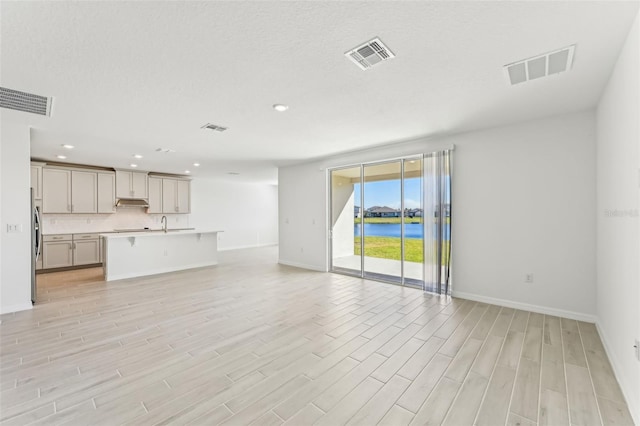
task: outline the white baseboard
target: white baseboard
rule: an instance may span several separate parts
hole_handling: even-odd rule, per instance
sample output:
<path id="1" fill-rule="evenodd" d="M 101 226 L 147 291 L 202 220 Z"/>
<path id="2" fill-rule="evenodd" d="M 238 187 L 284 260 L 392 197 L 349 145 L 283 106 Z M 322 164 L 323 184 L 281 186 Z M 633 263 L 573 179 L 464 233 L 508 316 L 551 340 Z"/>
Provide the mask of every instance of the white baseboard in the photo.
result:
<path id="1" fill-rule="evenodd" d="M 305 269 L 317 271 L 322 272 L 327 272 L 326 268 L 315 266 L 317 265 L 312 265 L 294 262 L 289 261 L 281 259 L 279 259 L 278 263 L 283 265 L 295 267 Z"/>
<path id="2" fill-rule="evenodd" d="M 277 246 L 278 244 L 277 242 L 273 242 L 271 243 L 258 244 L 239 246 L 235 246 L 223 248 L 218 248 L 218 251 L 227 251 L 245 249 L 253 248 L 257 248 L 273 246 Z"/>
<path id="3" fill-rule="evenodd" d="M 14 305 L 6 306 L 1 306 L 0 309 L 0 315 L 27 310 L 32 309 L 33 307 L 31 302 L 30 301 L 27 303 Z"/>
<path id="4" fill-rule="evenodd" d="M 610 362 L 615 376 L 619 384 L 624 397 L 626 401 L 631 415 L 636 425 L 640 425 L 640 404 L 636 401 L 635 405 L 629 402 L 636 400 L 632 396 L 628 381 L 628 375 L 623 374 L 620 364 L 616 356 L 609 343 L 609 341 L 600 324 L 599 321 L 596 321 L 596 327 L 608 358 Z"/>
<path id="5" fill-rule="evenodd" d="M 502 299 L 462 292 L 452 291 L 453 298 L 454 297 L 491 304 L 543 314 L 556 316 L 571 319 L 592 323 L 596 323 L 597 317 L 593 315 L 542 306 L 529 304 Z"/>

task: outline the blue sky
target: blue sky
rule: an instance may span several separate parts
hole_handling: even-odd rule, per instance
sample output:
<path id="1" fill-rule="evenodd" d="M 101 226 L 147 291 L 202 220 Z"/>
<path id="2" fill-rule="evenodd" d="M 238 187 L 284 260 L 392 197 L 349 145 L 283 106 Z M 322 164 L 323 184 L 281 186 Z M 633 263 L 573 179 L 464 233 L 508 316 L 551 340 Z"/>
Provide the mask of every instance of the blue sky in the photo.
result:
<path id="1" fill-rule="evenodd" d="M 365 209 L 374 206 L 385 206 L 393 208 L 400 208 L 400 196 L 401 198 L 400 179 L 395 180 L 388 180 L 371 182 L 365 183 Z M 420 178 L 409 178 L 405 180 L 405 208 L 419 208 L 421 199 Z M 359 183 L 354 185 L 355 204 L 359 205 L 361 187 Z"/>

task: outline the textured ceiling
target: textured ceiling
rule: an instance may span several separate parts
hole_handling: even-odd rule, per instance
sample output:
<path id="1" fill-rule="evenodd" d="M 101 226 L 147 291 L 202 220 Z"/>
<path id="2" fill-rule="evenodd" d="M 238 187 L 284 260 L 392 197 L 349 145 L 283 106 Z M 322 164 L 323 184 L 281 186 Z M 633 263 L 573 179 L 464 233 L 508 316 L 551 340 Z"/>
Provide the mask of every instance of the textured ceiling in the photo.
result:
<path id="1" fill-rule="evenodd" d="M 14 2 L 1 1 L 1 86 L 55 97 L 52 117 L 46 118 L 3 111 L 3 119 L 22 120 L 33 126 L 32 156 L 52 160 L 65 142 L 76 146 L 66 161 L 127 168 L 133 160 L 144 170 L 178 173 L 190 168 L 197 175 L 256 181 L 275 181 L 275 166 L 411 138 L 462 132 L 595 107 L 638 9 L 638 2 L 270 2 Z M 512 87 L 507 84 L 502 65 L 565 46 L 577 42 L 574 68 L 570 72 Z M 344 52 L 376 36 L 380 37 L 397 57 L 365 72 L 343 56 Z M 209 122 L 230 128 L 222 134 L 199 128 Z M 291 106 L 286 113 L 277 113 L 270 107 L 277 102 Z M 155 153 L 157 147 L 173 148 L 173 154 Z M 143 154 L 144 159 L 132 160 L 133 153 Z M 196 161 L 203 165 L 196 170 L 190 165 Z"/>

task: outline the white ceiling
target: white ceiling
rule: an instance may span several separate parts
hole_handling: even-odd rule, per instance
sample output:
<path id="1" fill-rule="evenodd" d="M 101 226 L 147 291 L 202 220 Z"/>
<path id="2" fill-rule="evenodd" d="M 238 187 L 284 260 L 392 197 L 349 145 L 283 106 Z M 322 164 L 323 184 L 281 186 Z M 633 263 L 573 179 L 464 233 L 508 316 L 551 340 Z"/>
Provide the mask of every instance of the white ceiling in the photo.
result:
<path id="1" fill-rule="evenodd" d="M 3 119 L 20 119 L 33 125 L 32 156 L 52 160 L 65 142 L 76 146 L 65 161 L 126 168 L 134 160 L 141 169 L 178 174 L 190 168 L 194 175 L 253 181 L 276 181 L 276 166 L 412 138 L 462 132 L 595 107 L 638 9 L 638 2 L 454 2 L 72 2 L 14 2 L 2 0 L 1 4 L 1 86 L 54 97 L 53 116 L 46 118 L 3 110 Z M 574 66 L 571 72 L 511 87 L 507 84 L 502 65 L 562 47 L 577 43 Z M 378 35 L 397 57 L 365 72 L 344 57 L 344 52 Z M 208 122 L 229 127 L 223 134 L 199 128 Z M 270 107 L 277 102 L 291 106 L 286 113 L 277 113 Z M 160 146 L 177 150 L 172 154 L 155 153 Z M 140 161 L 130 158 L 135 152 L 144 156 Z M 196 161 L 203 165 L 196 170 L 191 164 Z"/>

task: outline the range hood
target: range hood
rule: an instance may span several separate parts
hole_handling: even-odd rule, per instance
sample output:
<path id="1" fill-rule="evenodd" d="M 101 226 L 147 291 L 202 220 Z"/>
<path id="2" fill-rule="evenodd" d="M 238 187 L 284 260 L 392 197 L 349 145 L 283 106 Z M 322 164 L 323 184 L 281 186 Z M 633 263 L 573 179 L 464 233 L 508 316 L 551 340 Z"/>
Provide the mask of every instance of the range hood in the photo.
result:
<path id="1" fill-rule="evenodd" d="M 144 199 L 119 199 L 116 203 L 116 207 L 127 207 L 148 208 L 149 206 L 148 201 Z"/>

